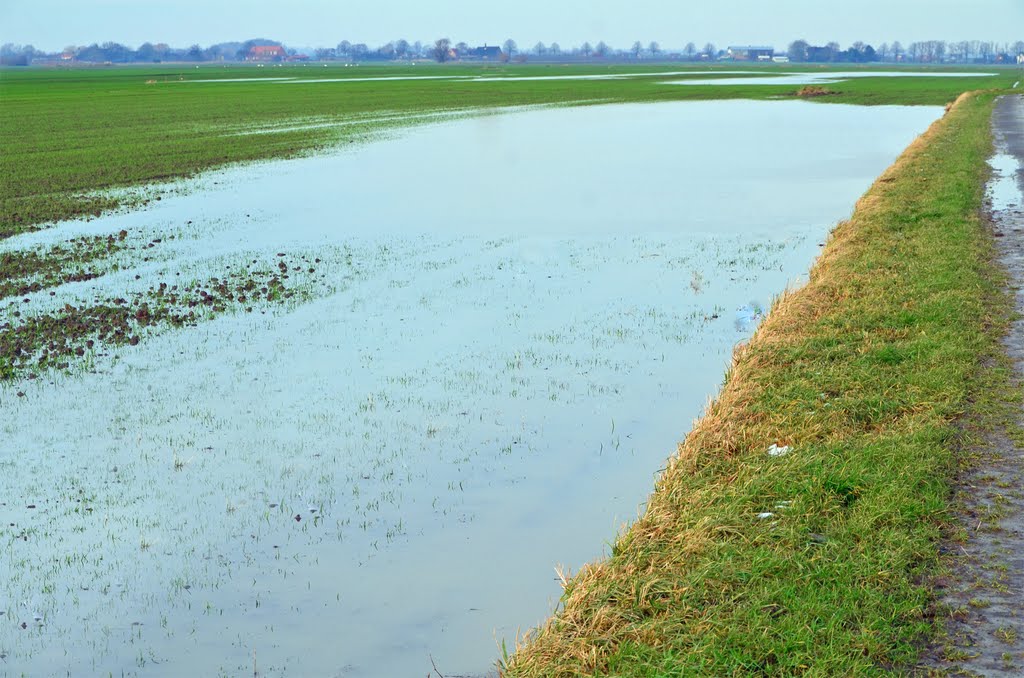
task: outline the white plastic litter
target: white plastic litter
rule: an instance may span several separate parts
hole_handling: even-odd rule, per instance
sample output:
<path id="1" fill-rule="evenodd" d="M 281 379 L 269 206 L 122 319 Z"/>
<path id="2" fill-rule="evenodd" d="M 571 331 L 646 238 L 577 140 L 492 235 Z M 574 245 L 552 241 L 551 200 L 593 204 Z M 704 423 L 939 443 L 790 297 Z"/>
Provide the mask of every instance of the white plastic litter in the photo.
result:
<path id="1" fill-rule="evenodd" d="M 767 519 L 772 517 L 776 514 L 769 512 L 763 512 L 756 515 L 760 519 Z"/>
<path id="2" fill-rule="evenodd" d="M 784 456 L 789 453 L 791 448 L 787 445 L 781 447 L 773 443 L 768 449 L 768 455 L 773 457 L 777 457 Z"/>

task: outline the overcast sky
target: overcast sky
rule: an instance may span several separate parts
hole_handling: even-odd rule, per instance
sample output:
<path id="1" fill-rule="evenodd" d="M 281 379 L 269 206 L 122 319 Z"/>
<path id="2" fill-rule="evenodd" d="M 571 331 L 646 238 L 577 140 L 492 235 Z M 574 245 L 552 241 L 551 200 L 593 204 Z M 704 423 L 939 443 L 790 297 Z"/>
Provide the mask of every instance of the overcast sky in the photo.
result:
<path id="1" fill-rule="evenodd" d="M 342 40 L 367 43 L 372 47 L 400 38 L 427 42 L 443 36 L 473 44 L 496 44 L 513 37 L 525 49 L 538 41 L 559 43 L 563 48 L 602 40 L 615 47 L 626 48 L 635 41 L 657 41 L 665 48 L 678 48 L 690 41 L 717 45 L 764 44 L 782 48 L 798 37 L 820 44 L 835 40 L 844 46 L 859 39 L 872 44 L 938 39 L 1013 42 L 1024 39 L 1024 0 L 705 0 L 377 0 L 42 0 L 0 0 L 0 42 L 27 44 L 50 51 L 73 45 L 113 41 L 136 47 L 143 42 L 164 42 L 176 47 L 262 37 L 279 40 L 290 46 L 333 46 Z"/>

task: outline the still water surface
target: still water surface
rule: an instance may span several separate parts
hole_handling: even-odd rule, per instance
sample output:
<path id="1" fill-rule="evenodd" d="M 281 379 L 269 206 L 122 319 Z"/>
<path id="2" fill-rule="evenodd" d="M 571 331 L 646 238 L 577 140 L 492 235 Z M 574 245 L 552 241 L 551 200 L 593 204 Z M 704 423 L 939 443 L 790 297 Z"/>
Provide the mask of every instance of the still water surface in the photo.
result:
<path id="1" fill-rule="evenodd" d="M 728 86 L 749 85 L 785 85 L 789 86 L 839 83 L 850 79 L 871 78 L 954 78 L 977 77 L 994 77 L 996 73 L 972 72 L 895 71 L 834 71 L 830 72 L 776 74 L 766 73 L 759 77 L 689 79 L 668 81 L 662 84 L 698 86 L 703 85 Z"/>
<path id="2" fill-rule="evenodd" d="M 229 315 L 181 332 L 163 332 L 96 360 L 92 371 L 0 386 L 0 469 L 6 482 L 0 510 L 0 673 L 145 676 L 263 675 L 424 676 L 434 662 L 444 675 L 485 675 L 499 654 L 498 644 L 544 619 L 557 600 L 556 563 L 574 570 L 605 553 L 621 524 L 634 518 L 661 467 L 716 389 L 734 344 L 749 335 L 762 307 L 805 273 L 832 225 L 849 214 L 857 197 L 942 110 L 733 101 L 534 110 L 424 126 L 335 154 L 215 172 L 143 211 L 78 222 L 6 242 L 4 248 L 50 243 L 85 233 L 176 234 L 152 255 L 100 280 L 66 286 L 30 308 L 88 299 L 94 291 L 117 293 L 282 252 L 323 258 L 308 301 L 258 314 Z"/>

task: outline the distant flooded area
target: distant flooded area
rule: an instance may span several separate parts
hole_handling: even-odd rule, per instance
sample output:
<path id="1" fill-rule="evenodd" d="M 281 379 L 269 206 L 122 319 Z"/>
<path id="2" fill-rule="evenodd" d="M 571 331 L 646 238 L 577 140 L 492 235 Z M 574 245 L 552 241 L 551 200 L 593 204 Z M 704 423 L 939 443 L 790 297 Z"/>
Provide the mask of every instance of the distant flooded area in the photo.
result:
<path id="1" fill-rule="evenodd" d="M 279 271 L 296 295 L 279 304 L 240 306 L 193 327 L 152 330 L 138 342 L 87 353 L 70 370 L 0 382 L 0 469 L 5 479 L 0 518 L 9 527 L 0 550 L 0 675 L 98 675 L 423 676 L 435 669 L 445 676 L 490 676 L 502 650 L 551 612 L 561 592 L 555 566 L 573 571 L 604 554 L 622 526 L 636 517 L 664 464 L 719 386 L 736 343 L 749 337 L 777 294 L 802 281 L 833 226 L 911 141 L 944 113 L 941 107 L 860 107 L 792 102 L 714 101 L 534 109 L 424 124 L 312 157 L 255 164 L 203 175 L 140 210 L 57 226 L 0 242 L 0 251 L 55 245 L 80 236 L 112 236 L 141 244 L 101 278 L 70 283 L 0 309 L 0 324 L 15 313 L 43 312 L 112 295 L 210 279 L 256 264 Z"/>
<path id="2" fill-rule="evenodd" d="M 762 76 L 756 77 L 701 78 L 668 81 L 664 84 L 733 86 L 744 85 L 784 85 L 789 86 L 831 84 L 839 83 L 851 79 L 883 77 L 888 78 L 922 77 L 933 78 L 950 78 L 993 77 L 995 73 L 973 72 L 958 72 L 882 71 L 829 71 L 831 72 L 772 74 L 766 73 Z"/>

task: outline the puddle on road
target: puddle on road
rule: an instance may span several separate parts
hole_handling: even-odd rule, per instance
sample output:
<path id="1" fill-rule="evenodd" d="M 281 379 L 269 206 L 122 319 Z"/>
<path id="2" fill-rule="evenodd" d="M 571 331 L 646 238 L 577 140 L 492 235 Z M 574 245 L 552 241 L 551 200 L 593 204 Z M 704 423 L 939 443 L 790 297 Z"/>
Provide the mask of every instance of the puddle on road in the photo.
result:
<path id="1" fill-rule="evenodd" d="M 1007 153 L 996 152 L 988 161 L 993 170 L 993 174 L 987 185 L 987 193 L 993 211 L 999 212 L 1019 210 L 1024 206 L 1024 196 L 1022 196 L 1021 177 L 1021 169 L 1017 158 Z"/>
<path id="2" fill-rule="evenodd" d="M 64 225 L 4 242 L 2 249 L 49 246 L 72 237 L 120 232 L 173 235 L 151 254 L 93 280 L 64 285 L 25 306 L 41 310 L 178 276 L 195 277 L 281 252 L 320 259 L 312 301 L 217 317 L 188 330 L 159 332 L 72 370 L 0 385 L 0 469 L 6 478 L 0 513 L 0 641 L 6 669 L 35 674 L 235 675 L 258 668 L 261 675 L 424 675 L 434 663 L 445 674 L 484 675 L 499 655 L 498 644 L 544 619 L 560 595 L 553 566 L 578 567 L 602 554 L 621 524 L 634 518 L 657 473 L 720 382 L 734 343 L 746 337 L 773 296 L 803 276 L 830 228 L 911 140 L 943 112 L 938 108 L 874 108 L 738 101 L 536 110 L 422 127 L 333 155 L 256 165 L 212 174 L 143 211 Z"/>

